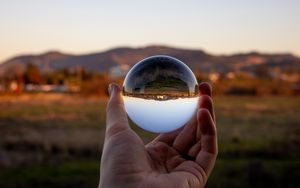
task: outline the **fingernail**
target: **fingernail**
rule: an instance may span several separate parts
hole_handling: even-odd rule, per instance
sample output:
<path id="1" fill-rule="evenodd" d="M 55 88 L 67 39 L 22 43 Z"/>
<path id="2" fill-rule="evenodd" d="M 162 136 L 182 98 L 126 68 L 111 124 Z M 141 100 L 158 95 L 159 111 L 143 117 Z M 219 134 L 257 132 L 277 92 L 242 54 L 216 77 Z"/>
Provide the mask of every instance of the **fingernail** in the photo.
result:
<path id="1" fill-rule="evenodd" d="M 111 95 L 113 88 L 112 84 L 109 84 L 108 88 L 108 92 L 110 96 Z"/>

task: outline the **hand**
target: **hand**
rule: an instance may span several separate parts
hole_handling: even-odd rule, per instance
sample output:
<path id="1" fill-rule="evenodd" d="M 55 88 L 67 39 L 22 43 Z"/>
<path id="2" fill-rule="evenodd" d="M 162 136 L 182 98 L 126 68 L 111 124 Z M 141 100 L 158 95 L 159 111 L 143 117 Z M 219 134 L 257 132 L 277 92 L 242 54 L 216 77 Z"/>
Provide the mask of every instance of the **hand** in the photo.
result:
<path id="1" fill-rule="evenodd" d="M 104 146 L 101 162 L 100 182 L 98 187 L 123 187 L 121 188 L 130 187 L 157 188 L 161 187 L 166 188 L 171 188 L 175 187 L 180 188 L 193 188 L 204 187 L 211 172 L 214 166 L 218 150 L 217 143 L 217 137 L 213 107 L 213 103 L 211 97 L 211 87 L 206 83 L 202 83 L 199 87 L 200 91 L 199 104 L 198 110 L 190 121 L 182 128 L 172 132 L 161 134 L 150 143 L 145 146 L 140 137 L 130 128 L 125 110 L 120 87 L 115 84 L 111 84 L 109 88 L 110 98 L 107 108 L 107 123 Z"/>

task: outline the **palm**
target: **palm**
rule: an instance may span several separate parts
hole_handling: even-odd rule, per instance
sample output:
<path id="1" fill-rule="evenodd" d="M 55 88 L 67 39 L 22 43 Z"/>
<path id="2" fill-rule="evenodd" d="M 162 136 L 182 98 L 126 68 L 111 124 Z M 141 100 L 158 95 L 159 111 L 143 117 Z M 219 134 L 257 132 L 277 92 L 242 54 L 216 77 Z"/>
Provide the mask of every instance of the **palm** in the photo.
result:
<path id="1" fill-rule="evenodd" d="M 203 170 L 195 161 L 186 159 L 186 158 L 172 147 L 162 142 L 158 142 L 155 147 L 150 145 L 151 149 L 146 148 L 151 159 L 150 163 L 152 167 L 154 176 L 158 174 L 160 178 L 154 179 L 157 185 L 164 185 L 160 187 L 198 187 L 205 184 L 204 179 L 206 179 L 202 176 L 200 180 L 197 175 L 193 174 L 194 173 L 193 169 L 197 168 L 197 171 L 201 170 L 204 174 Z M 167 179 L 170 181 L 165 181 Z M 159 186 L 154 186 L 157 187 Z"/>
<path id="2" fill-rule="evenodd" d="M 204 173 L 203 169 L 194 161 L 185 159 L 183 155 L 182 155 L 173 148 L 162 142 L 158 142 L 155 146 L 150 146 L 153 148 L 147 150 L 151 159 L 149 162 L 152 166 L 153 172 L 150 176 L 146 178 L 145 185 L 151 183 L 151 187 L 198 187 L 205 184 L 205 177 L 202 177 L 202 173 L 200 176 L 193 174 L 197 171 L 200 171 Z M 159 153 L 157 151 L 166 151 Z M 197 170 L 192 170 L 196 168 Z"/>

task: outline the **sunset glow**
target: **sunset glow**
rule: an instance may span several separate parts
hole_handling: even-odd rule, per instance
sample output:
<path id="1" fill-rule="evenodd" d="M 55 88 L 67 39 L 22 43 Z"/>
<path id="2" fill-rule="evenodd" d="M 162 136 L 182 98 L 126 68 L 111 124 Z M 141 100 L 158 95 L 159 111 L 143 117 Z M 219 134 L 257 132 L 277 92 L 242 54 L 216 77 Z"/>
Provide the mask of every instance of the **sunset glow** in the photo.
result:
<path id="1" fill-rule="evenodd" d="M 15 55 L 40 53 L 50 50 L 58 50 L 68 53 L 82 54 L 101 51 L 115 47 L 122 46 L 137 47 L 154 44 L 160 44 L 186 48 L 203 49 L 208 52 L 217 54 L 241 52 L 246 52 L 256 50 L 264 52 L 289 52 L 300 56 L 300 10 L 300 1 L 295 0 L 283 1 L 278 0 L 230 1 L 223 0 L 213 1 L 198 1 L 194 0 L 186 2 L 177 0 L 173 1 L 139 1 L 135 0 L 123 1 L 97 1 L 93 0 L 83 1 L 67 1 L 51 0 L 39 1 L 31 0 L 25 1 L 11 0 L 0 2 L 0 28 L 1 32 L 0 39 L 0 63 Z"/>

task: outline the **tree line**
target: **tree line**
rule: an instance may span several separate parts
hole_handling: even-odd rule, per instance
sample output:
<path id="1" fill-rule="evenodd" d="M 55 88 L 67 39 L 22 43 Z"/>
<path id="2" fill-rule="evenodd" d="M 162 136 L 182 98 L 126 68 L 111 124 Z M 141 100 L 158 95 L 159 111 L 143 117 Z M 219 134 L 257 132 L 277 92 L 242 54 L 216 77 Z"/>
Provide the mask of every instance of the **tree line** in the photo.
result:
<path id="1" fill-rule="evenodd" d="M 41 72 L 37 66 L 31 63 L 28 63 L 25 69 L 14 74 L 5 74 L 0 77 L 0 92 L 10 92 L 12 82 L 17 87 L 14 87 L 18 93 L 28 92 L 24 87 L 30 85 L 59 85 L 71 88 L 75 87 L 79 88 L 78 93 L 85 95 L 92 95 L 107 96 L 107 87 L 110 82 L 115 82 L 122 84 L 124 77 L 113 78 L 107 73 L 99 73 L 87 71 L 83 68 L 69 69 L 65 69 L 49 72 Z M 260 68 L 255 72 L 255 76 L 239 72 L 235 73 L 233 72 L 229 74 L 221 73 L 204 73 L 199 71 L 195 73 L 197 79 L 199 83 L 203 81 L 210 82 L 213 86 L 214 90 L 214 94 L 219 95 L 296 95 L 300 94 L 300 82 L 290 82 L 277 78 L 271 77 L 268 73 L 267 69 Z"/>

